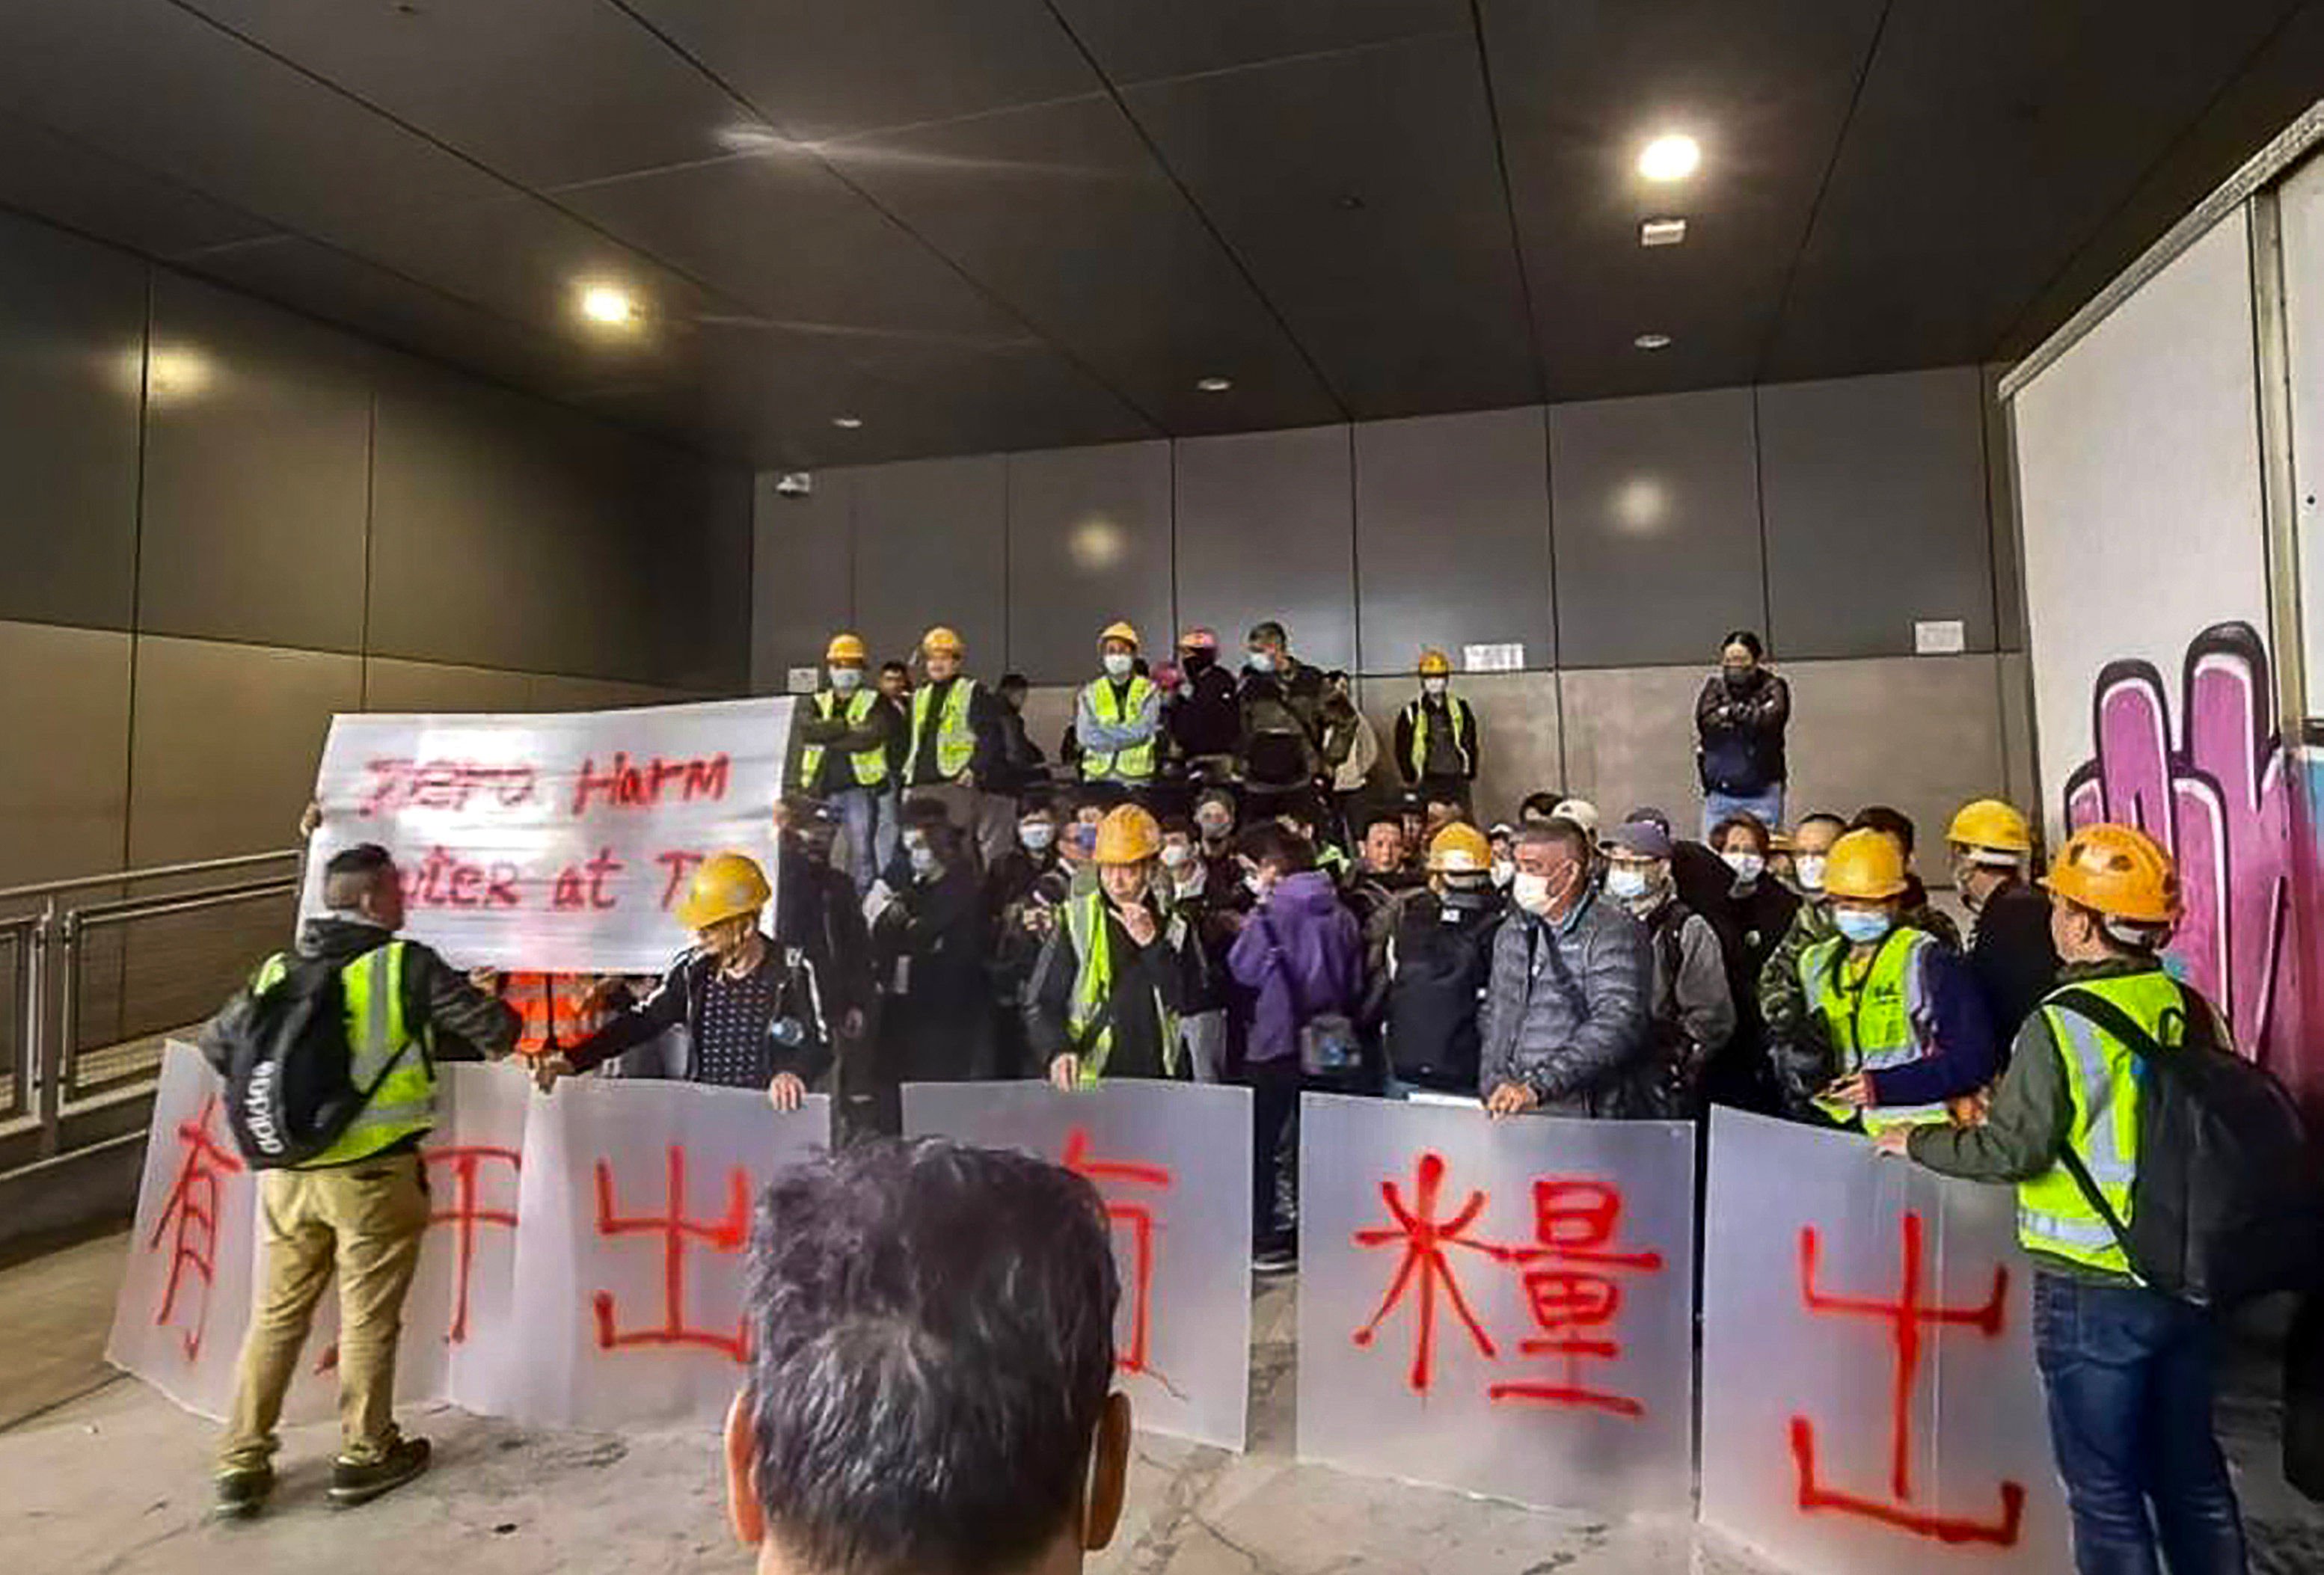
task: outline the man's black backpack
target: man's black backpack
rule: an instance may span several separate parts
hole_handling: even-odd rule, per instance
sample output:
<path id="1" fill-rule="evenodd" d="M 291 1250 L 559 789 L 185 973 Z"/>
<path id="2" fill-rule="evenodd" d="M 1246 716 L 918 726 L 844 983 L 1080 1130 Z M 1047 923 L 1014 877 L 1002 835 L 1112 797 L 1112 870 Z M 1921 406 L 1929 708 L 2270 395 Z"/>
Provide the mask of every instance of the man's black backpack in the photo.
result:
<path id="1" fill-rule="evenodd" d="M 254 989 L 237 996 L 214 1023 L 209 1038 L 222 1056 L 229 1127 L 244 1158 L 255 1169 L 297 1167 L 326 1151 L 349 1126 L 410 1045 L 399 1051 L 368 1088 L 354 1083 L 340 965 L 314 959 L 290 958 L 280 977 L 263 990 Z"/>
<path id="2" fill-rule="evenodd" d="M 2116 1005 L 2089 990 L 2068 989 L 2045 1003 L 2083 1016 L 2129 1046 L 2138 1060 L 2139 1087 L 2137 1164 L 2127 1227 L 2113 1211 L 2080 1159 L 2070 1148 L 2061 1159 L 2090 1203 L 2109 1225 L 2141 1280 L 2159 1291 L 2197 1305 L 2225 1308 L 2270 1292 L 2306 1286 L 2314 1281 L 2324 1240 L 2324 1201 L 2298 1108 L 2277 1080 L 2220 1043 L 2209 1004 L 2181 989 L 2186 1028 L 2183 1043 L 2166 1048 Z"/>

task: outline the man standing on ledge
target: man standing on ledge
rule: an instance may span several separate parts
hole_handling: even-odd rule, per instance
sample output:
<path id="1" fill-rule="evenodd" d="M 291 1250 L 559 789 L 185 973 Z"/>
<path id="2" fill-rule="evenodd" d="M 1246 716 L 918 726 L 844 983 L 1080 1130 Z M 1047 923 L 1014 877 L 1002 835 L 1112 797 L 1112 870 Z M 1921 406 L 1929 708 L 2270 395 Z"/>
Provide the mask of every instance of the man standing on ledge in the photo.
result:
<path id="1" fill-rule="evenodd" d="M 951 821 L 973 841 L 982 864 L 988 868 L 1006 854 L 1014 837 L 1014 802 L 981 789 L 998 779 L 1002 767 L 1003 740 L 997 698 L 962 671 L 965 648 L 959 633 L 939 625 L 922 637 L 921 649 L 927 681 L 911 693 L 909 739 L 904 773 L 905 784 L 915 797 L 942 802 Z"/>
<path id="2" fill-rule="evenodd" d="M 1787 769 L 1784 742 L 1792 704 L 1786 681 L 1763 666 L 1764 649 L 1757 633 L 1740 629 L 1729 633 L 1722 644 L 1720 671 L 1708 681 L 1697 700 L 1698 765 L 1704 795 L 1703 835 L 1707 843 L 1714 827 L 1738 813 L 1750 813 L 1770 830 L 1783 826 Z"/>
<path id="3" fill-rule="evenodd" d="M 826 649 L 827 685 L 807 698 L 795 714 L 787 791 L 829 803 L 840 816 L 848 844 L 848 870 L 861 896 L 894 855 L 899 835 L 888 747 L 895 726 L 894 713 L 864 681 L 867 654 L 862 639 L 844 631 L 833 637 Z"/>
<path id="4" fill-rule="evenodd" d="M 1100 645 L 1103 673 L 1083 689 L 1076 703 L 1075 734 L 1082 750 L 1080 770 L 1084 782 L 1113 782 L 1134 793 L 1148 788 L 1154 777 L 1161 746 L 1161 692 L 1149 677 L 1135 670 L 1140 644 L 1135 628 L 1119 620 L 1102 631 Z"/>
<path id="5" fill-rule="evenodd" d="M 1422 692 L 1399 713 L 1395 741 L 1396 761 L 1407 785 L 1419 790 L 1425 800 L 1455 803 L 1467 812 L 1479 764 L 1478 728 L 1473 710 L 1464 699 L 1449 695 L 1450 659 L 1443 651 L 1432 648 L 1421 651 L 1417 666 Z"/>

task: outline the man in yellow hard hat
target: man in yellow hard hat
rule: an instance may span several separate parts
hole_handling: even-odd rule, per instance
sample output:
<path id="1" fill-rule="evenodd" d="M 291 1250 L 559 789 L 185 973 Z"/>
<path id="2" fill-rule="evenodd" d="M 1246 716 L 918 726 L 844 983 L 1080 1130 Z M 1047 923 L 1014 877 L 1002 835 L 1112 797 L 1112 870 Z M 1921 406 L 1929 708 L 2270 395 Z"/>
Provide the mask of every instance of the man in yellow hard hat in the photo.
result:
<path id="1" fill-rule="evenodd" d="M 1119 620 L 1102 631 L 1099 641 L 1102 673 L 1082 690 L 1076 701 L 1074 732 L 1081 748 L 1080 770 L 1084 782 L 1111 782 L 1134 792 L 1147 788 L 1154 779 L 1162 751 L 1162 690 L 1138 668 L 1139 642 L 1135 628 Z"/>
<path id="2" fill-rule="evenodd" d="M 833 637 L 825 652 L 826 683 L 794 710 L 785 789 L 828 803 L 839 817 L 846 843 L 846 867 L 860 894 L 868 891 L 880 872 L 894 857 L 898 834 L 890 752 L 897 714 L 865 681 L 867 654 L 863 640 L 850 631 Z"/>
<path id="3" fill-rule="evenodd" d="M 1954 816 L 1948 832 L 1956 889 L 1974 916 L 1969 955 L 1970 966 L 1982 990 L 1997 1039 L 2006 1046 L 2053 984 L 2059 962 L 2051 935 L 2049 902 L 2023 878 L 2032 852 L 2031 829 L 2024 816 L 2003 801 L 1985 797 L 1964 806 Z"/>
<path id="4" fill-rule="evenodd" d="M 1421 651 L 1417 666 L 1422 692 L 1402 708 L 1397 723 L 1395 760 L 1406 784 L 1418 789 L 1427 799 L 1457 802 L 1466 813 L 1480 761 L 1478 728 L 1473 710 L 1465 700 L 1449 694 L 1451 664 L 1444 651 L 1432 648 Z"/>
<path id="5" fill-rule="evenodd" d="M 1386 947 L 1382 972 L 1386 996 L 1380 1033 L 1392 1098 L 1417 1090 L 1473 1096 L 1479 1085 L 1479 1005 L 1489 974 L 1494 938 L 1508 906 L 1491 880 L 1492 851 L 1485 834 L 1460 820 L 1437 831 L 1425 848 L 1427 888 L 1401 904 Z"/>
<path id="6" fill-rule="evenodd" d="M 770 940 L 760 928 L 761 914 L 773 895 L 760 864 L 747 853 L 727 852 L 712 854 L 696 868 L 675 916 L 696 934 L 697 944 L 679 957 L 653 991 L 571 1049 L 536 1060 L 535 1079 L 548 1091 L 560 1078 L 592 1070 L 608 1059 L 682 1024 L 687 1029 L 686 1080 L 715 1086 L 763 1090 L 778 1111 L 798 1109 L 810 1083 L 831 1066 L 832 1027 L 822 1020 L 821 992 L 805 974 L 804 962 Z"/>
<path id="7" fill-rule="evenodd" d="M 988 867 L 1006 854 L 1014 834 L 1015 802 L 983 789 L 1002 771 L 1003 740 L 997 697 L 963 671 L 966 645 L 950 627 L 936 626 L 925 634 L 919 646 L 927 681 L 911 692 L 909 735 L 903 784 L 914 796 L 941 802 L 952 821 L 972 838 L 982 864 Z"/>
<path id="8" fill-rule="evenodd" d="M 2231 1046 L 2230 1031 L 2213 1004 L 2165 972 L 2160 953 L 2180 913 L 2179 882 L 2170 857 L 2140 831 L 2098 824 L 2075 832 L 2059 853 L 2047 878 L 2054 944 L 2062 963 L 2056 988 L 2018 1030 L 2009 1065 L 1978 1125 L 1902 1127 L 1881 1133 L 1878 1146 L 1949 1176 L 2016 1185 L 2020 1240 L 2035 1266 L 2034 1336 L 2079 1570 L 2244 1570 L 2247 1566 L 2236 1497 L 2212 1428 L 2214 1316 L 2140 1282 L 2114 1227 L 2127 1220 L 2141 1165 L 2142 1061 L 2205 1035 L 2213 1045 Z"/>
<path id="9" fill-rule="evenodd" d="M 1185 923 L 1154 889 L 1163 842 L 1158 822 L 1141 806 L 1120 805 L 1100 824 L 1093 859 L 1098 873 L 1097 887 L 1070 898 L 1037 963 L 1026 994 L 1025 1018 L 1028 1041 L 1058 1088 L 1093 1087 L 1103 1077 L 1178 1078 L 1188 1072 L 1178 1017 L 1203 994 L 1203 956 Z"/>

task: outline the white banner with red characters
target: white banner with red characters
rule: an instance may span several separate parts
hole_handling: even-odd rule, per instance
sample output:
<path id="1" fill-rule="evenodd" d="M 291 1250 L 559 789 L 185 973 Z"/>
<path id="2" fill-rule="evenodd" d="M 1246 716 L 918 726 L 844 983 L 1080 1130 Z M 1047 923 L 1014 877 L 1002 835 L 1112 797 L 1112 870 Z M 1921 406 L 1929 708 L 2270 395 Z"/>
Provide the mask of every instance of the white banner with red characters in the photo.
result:
<path id="1" fill-rule="evenodd" d="M 1494 1121 L 1478 1109 L 1305 1093 L 1301 1106 L 1298 1452 L 1303 1459 L 1542 1506 L 1685 1515 L 1692 1497 L 1693 1128 L 1682 1123 L 1591 1121 L 1529 1116 Z"/>
<path id="2" fill-rule="evenodd" d="M 1066 1093 L 1042 1082 L 908 1084 L 902 1089 L 903 1127 L 909 1135 L 938 1135 L 986 1147 L 1013 1147 L 1063 1165 L 1091 1179 L 1102 1194 L 1112 1231 L 1122 1295 L 1116 1322 L 1116 1365 L 1120 1386 L 1130 1398 L 1135 1427 L 1240 1451 L 1244 1447 L 1249 1374 L 1252 1112 L 1248 1089 L 1129 1080 Z"/>
<path id="3" fill-rule="evenodd" d="M 1941 1575 L 1953 1571 L 2052 1571 L 2070 1568 L 2067 1528 L 2031 1346 L 2029 1266 L 2016 1247 L 2011 1189 L 1954 1182 L 1874 1153 L 1862 1138 L 1720 1110 L 1711 1134 L 1704 1298 L 1702 1521 L 1804 1575 Z"/>
<path id="4" fill-rule="evenodd" d="M 761 1094 L 654 1082 L 572 1082 L 544 1097 L 512 1065 L 439 1067 L 439 1123 L 422 1146 L 433 1214 L 403 1317 L 397 1395 L 540 1423 L 617 1428 L 718 1423 L 742 1373 L 742 1272 L 753 1200 L 776 1171 L 828 1144 L 829 1101 L 813 1096 L 798 1113 L 776 1114 Z M 134 1229 L 106 1356 L 192 1411 L 221 1417 L 231 1404 L 235 1359 L 263 1284 L 259 1178 L 237 1155 L 220 1109 L 223 1087 L 192 1047 L 173 1043 L 164 1055 Z M 323 1288 L 287 1407 L 294 1418 L 327 1415 L 336 1373 L 336 1284 Z"/>
<path id="5" fill-rule="evenodd" d="M 793 700 L 765 698 L 567 714 L 337 715 L 326 743 L 315 791 L 324 816 L 312 842 L 301 919 L 320 914 L 323 864 L 340 849 L 369 842 L 386 846 L 402 871 L 410 936 L 467 965 L 557 972 L 658 972 L 693 939 L 671 912 L 695 867 L 710 853 L 734 849 L 757 858 L 774 880 L 772 811 L 779 796 Z"/>

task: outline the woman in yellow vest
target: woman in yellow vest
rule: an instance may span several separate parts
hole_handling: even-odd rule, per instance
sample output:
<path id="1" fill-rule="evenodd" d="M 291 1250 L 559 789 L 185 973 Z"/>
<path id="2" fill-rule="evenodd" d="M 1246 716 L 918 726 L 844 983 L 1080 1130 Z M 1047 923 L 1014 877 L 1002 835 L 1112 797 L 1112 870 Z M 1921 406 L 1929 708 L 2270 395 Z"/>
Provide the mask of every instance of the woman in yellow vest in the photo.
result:
<path id="1" fill-rule="evenodd" d="M 1102 675 L 1084 687 L 1076 700 L 1075 736 L 1083 752 L 1079 766 L 1084 782 L 1111 781 L 1132 789 L 1142 789 L 1153 780 L 1160 753 L 1162 691 L 1149 677 L 1135 669 L 1140 644 L 1136 630 L 1126 622 L 1117 622 L 1103 631 L 1100 641 Z"/>
<path id="2" fill-rule="evenodd" d="M 1179 1027 L 1180 1014 L 1203 998 L 1204 960 L 1185 922 L 1154 893 L 1163 838 L 1157 820 L 1143 807 L 1125 804 L 1111 810 L 1100 826 L 1094 854 L 1098 884 L 1071 897 L 1042 951 L 1027 990 L 1024 1012 L 1028 1041 L 1059 1089 L 1093 1087 L 1102 1077 L 1183 1078 L 1188 1071 Z"/>
<path id="3" fill-rule="evenodd" d="M 890 744 L 898 728 L 896 713 L 864 679 L 868 656 L 863 641 L 854 633 L 843 632 L 831 639 L 826 650 L 827 685 L 799 703 L 794 716 L 786 791 L 825 801 L 837 813 L 845 834 L 848 872 L 862 895 L 894 858 L 899 836 Z"/>
<path id="4" fill-rule="evenodd" d="M 2062 965 L 2056 988 L 2018 1029 L 2010 1064 L 1978 1125 L 1896 1128 L 1879 1135 L 1879 1147 L 1953 1177 L 2017 1184 L 2020 1239 L 2035 1265 L 2034 1329 L 2036 1360 L 2048 1393 L 2053 1446 L 2071 1515 L 2078 1571 L 2157 1570 L 2160 1560 L 2176 1575 L 2212 1575 L 2247 1568 L 2237 1504 L 2213 1430 L 2213 1325 L 2205 1311 L 2141 1285 L 2112 1230 L 2062 1159 L 2075 1155 L 2119 1221 L 2128 1222 L 2138 1165 L 2140 1080 L 2136 1056 L 2124 1041 L 2062 1001 L 2071 990 L 2099 996 L 2164 1047 L 2184 1042 L 2189 1012 L 2209 1012 L 2218 1044 L 2229 1044 L 2229 1030 L 2209 1001 L 2166 973 L 2160 954 L 2181 909 L 2171 859 L 2141 832 L 2104 824 L 2077 831 L 2059 853 L 2048 878 L 2052 935 Z"/>
<path id="5" fill-rule="evenodd" d="M 1824 881 L 1837 933 L 1802 953 L 1799 975 L 1811 1014 L 1810 1030 L 1826 1055 L 1833 1080 L 1814 1101 L 1815 1108 L 1833 1124 L 1877 1132 L 1896 1124 L 1944 1119 L 1945 1101 L 1984 1088 L 1998 1069 L 1996 1047 L 1981 992 L 1958 955 L 1923 930 L 1901 923 L 1909 886 L 1901 844 L 1883 833 L 1862 829 L 1839 838 L 1828 854 Z"/>

